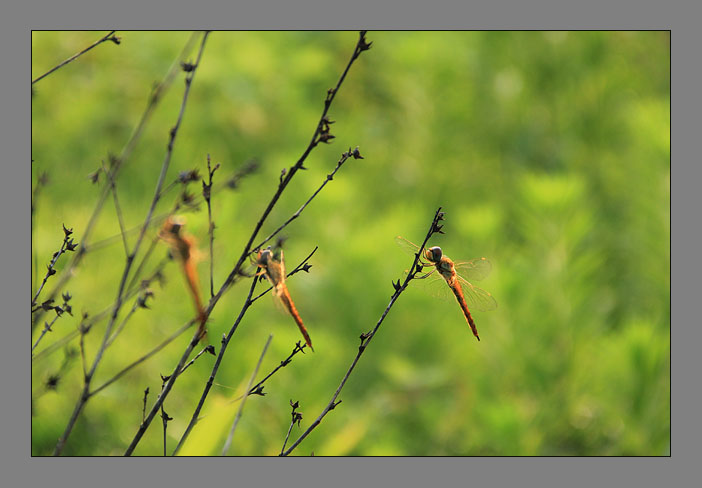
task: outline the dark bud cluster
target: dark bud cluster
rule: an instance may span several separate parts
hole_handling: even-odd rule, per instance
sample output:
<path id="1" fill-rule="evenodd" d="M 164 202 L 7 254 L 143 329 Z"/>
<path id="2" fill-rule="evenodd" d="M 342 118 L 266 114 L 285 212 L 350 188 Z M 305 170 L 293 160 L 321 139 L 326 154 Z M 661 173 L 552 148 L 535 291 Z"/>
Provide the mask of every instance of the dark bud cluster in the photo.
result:
<path id="1" fill-rule="evenodd" d="M 301 412 L 297 412 L 296 409 L 299 408 L 299 403 L 298 401 L 292 402 L 292 400 L 290 400 L 290 404 L 292 408 L 292 424 L 297 423 L 299 428 L 300 427 L 300 423 L 303 418 L 302 414 Z"/>
<path id="2" fill-rule="evenodd" d="M 321 124 L 319 136 L 319 141 L 326 143 L 330 143 L 329 142 L 336 137 L 330 133 L 330 125 L 336 122 L 331 120 L 326 115 L 321 119 Z"/>
<path id="3" fill-rule="evenodd" d="M 142 294 L 138 297 L 137 302 L 137 306 L 141 308 L 149 309 L 147 302 L 148 299 L 154 296 L 154 294 L 151 290 L 147 289 L 145 289 Z"/>
<path id="4" fill-rule="evenodd" d="M 364 159 L 362 155 L 360 153 L 359 148 L 357 145 L 356 147 L 351 153 L 351 154 L 354 158 L 355 159 Z"/>
<path id="5" fill-rule="evenodd" d="M 58 386 L 60 379 L 60 375 L 56 374 L 51 374 L 48 378 L 45 386 L 47 390 L 56 390 Z"/>
<path id="6" fill-rule="evenodd" d="M 246 162 L 243 167 L 232 176 L 226 183 L 230 189 L 234 189 L 238 187 L 240 180 L 252 173 L 256 172 L 259 168 L 260 164 L 258 160 L 253 159 Z"/>
<path id="7" fill-rule="evenodd" d="M 180 183 L 185 184 L 199 180 L 200 178 L 199 172 L 197 168 L 187 171 L 183 171 L 179 173 L 178 180 Z"/>
<path id="8" fill-rule="evenodd" d="M 94 184 L 97 184 L 99 181 L 99 177 L 102 171 L 102 168 L 98 168 L 98 169 L 88 175 L 88 179 Z"/>
<path id="9" fill-rule="evenodd" d="M 367 31 L 360 31 L 359 36 L 360 34 L 360 38 L 358 42 L 358 47 L 360 52 L 364 51 L 369 50 L 372 44 L 372 42 L 367 42 L 365 35 Z"/>

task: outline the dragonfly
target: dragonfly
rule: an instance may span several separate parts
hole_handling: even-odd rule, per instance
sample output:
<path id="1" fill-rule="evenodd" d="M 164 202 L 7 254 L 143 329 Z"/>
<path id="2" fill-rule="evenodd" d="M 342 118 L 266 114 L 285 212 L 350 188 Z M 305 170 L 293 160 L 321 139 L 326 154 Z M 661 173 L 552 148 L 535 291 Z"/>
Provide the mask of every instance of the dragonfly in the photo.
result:
<path id="1" fill-rule="evenodd" d="M 275 253 L 271 249 L 270 245 L 266 249 L 260 250 L 257 255 L 256 264 L 261 270 L 258 274 L 263 274 L 267 278 L 273 289 L 273 295 L 280 300 L 295 321 L 307 344 L 313 352 L 314 350 L 309 335 L 290 295 L 285 281 L 286 273 L 284 261 L 283 250 L 281 249 Z"/>
<path id="2" fill-rule="evenodd" d="M 182 218 L 169 216 L 164 223 L 158 235 L 163 240 L 170 246 L 171 251 L 171 255 L 181 263 L 188 288 L 193 299 L 199 323 L 198 338 L 202 339 L 206 334 L 205 324 L 206 326 L 207 316 L 200 297 L 198 277 L 196 267 L 196 261 L 198 257 L 198 251 L 194 236 L 184 233 L 183 228 L 186 221 Z"/>
<path id="3" fill-rule="evenodd" d="M 484 279 L 489 273 L 491 269 L 491 263 L 484 257 L 473 259 L 463 262 L 455 262 L 445 255 L 440 247 L 436 246 L 424 250 L 420 257 L 419 264 L 424 267 L 435 267 L 429 272 L 415 278 L 428 279 L 432 286 L 435 281 L 444 280 L 457 300 L 464 315 L 475 337 L 480 341 L 478 331 L 470 312 L 470 308 L 482 311 L 491 311 L 497 307 L 497 302 L 489 292 L 475 286 L 468 280 L 477 281 Z M 400 247 L 410 254 L 415 255 L 420 251 L 419 246 L 398 235 L 395 240 Z"/>

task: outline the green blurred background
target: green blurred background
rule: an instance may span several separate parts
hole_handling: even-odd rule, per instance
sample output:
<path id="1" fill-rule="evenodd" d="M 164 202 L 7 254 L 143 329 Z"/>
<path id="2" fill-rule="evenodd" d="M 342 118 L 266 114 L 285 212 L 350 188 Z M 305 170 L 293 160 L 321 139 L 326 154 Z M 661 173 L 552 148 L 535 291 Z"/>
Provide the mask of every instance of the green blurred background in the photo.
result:
<path id="1" fill-rule="evenodd" d="M 290 270 L 318 245 L 310 273 L 291 277 L 288 286 L 312 337 L 316 352 L 298 356 L 265 384 L 266 397 L 249 397 L 230 452 L 237 455 L 277 455 L 290 423 L 290 399 L 299 401 L 304 421 L 290 435 L 293 440 L 315 419 L 334 392 L 357 350 L 360 334 L 373 328 L 393 293 L 392 284 L 412 262 L 393 242 L 398 234 L 420 243 L 439 205 L 446 213 L 444 232 L 430 241 L 456 260 L 486 256 L 494 263 L 491 275 L 480 284 L 499 301 L 496 312 L 474 314 L 482 341 L 476 342 L 455 302 L 436 300 L 413 285 L 395 304 L 340 396 L 343 401 L 293 453 L 301 455 L 668 455 L 670 451 L 670 37 L 668 32 L 369 32 L 372 48 L 357 59 L 331 108 L 333 143 L 316 147 L 264 225 L 261 238 L 273 230 L 311 196 L 347 148 L 359 145 L 364 160 L 350 160 L 297 220 L 286 229 L 285 254 Z M 207 154 L 220 166 L 215 183 L 257 157 L 261 168 L 235 189 L 213 191 L 215 289 L 222 284 L 276 187 L 281 169 L 294 165 L 314 131 L 327 89 L 335 84 L 357 41 L 357 32 L 215 32 L 209 36 L 177 139 L 167 182 L 193 167 L 205 175 Z M 118 32 L 122 44 L 105 43 L 32 86 L 32 188 L 44 172 L 49 182 L 38 191 L 32 241 L 40 278 L 63 237 L 61 223 L 73 228 L 78 242 L 105 181 L 93 186 L 88 177 L 110 153 L 119 154 L 142 113 L 153 84 L 161 80 L 192 34 L 188 32 Z M 275 334 L 258 377 L 275 368 L 301 338 L 293 322 L 266 297 L 251 307 L 230 345 L 203 414 L 181 454 L 218 455 L 239 403 L 227 403 L 242 392 L 269 334 Z M 170 374 L 191 335 L 187 333 L 89 402 L 63 452 L 69 455 L 122 455 L 141 422 L 143 391 L 149 386 L 153 402 L 163 374 Z M 138 310 L 102 362 L 95 379 L 97 385 L 156 345 L 194 315 L 177 263 L 169 263 L 148 310 Z M 79 346 L 75 339 L 66 347 L 32 362 L 32 454 L 49 455 L 67 422 L 82 385 L 80 359 L 64 359 Z M 118 193 L 127 227 L 137 226 L 145 217 L 182 96 L 184 73 L 179 72 L 118 178 Z M 83 312 L 95 314 L 113 302 L 126 256 L 120 239 L 87 255 L 65 289 L 72 295 L 73 317 L 63 315 L 37 349 L 36 354 L 75 329 Z M 215 361 L 205 354 L 179 380 L 167 400 L 169 453 L 183 432 Z M 34 32 L 32 36 L 32 79 L 102 36 L 103 32 Z M 214 348 L 239 313 L 249 281 L 235 285 L 216 306 L 208 325 Z M 207 212 L 205 205 L 185 216 L 204 256 L 198 266 L 204 295 L 208 287 Z M 112 199 L 108 199 L 91 242 L 118 234 L 119 229 Z M 162 454 L 162 423 L 156 418 L 134 454 Z M 88 360 L 93 357 L 106 325 L 102 320 L 86 338 Z M 168 211 L 178 193 L 168 193 L 156 212 Z M 56 390 L 45 390 L 48 377 L 62 371 Z M 167 254 L 160 243 L 146 271 Z"/>

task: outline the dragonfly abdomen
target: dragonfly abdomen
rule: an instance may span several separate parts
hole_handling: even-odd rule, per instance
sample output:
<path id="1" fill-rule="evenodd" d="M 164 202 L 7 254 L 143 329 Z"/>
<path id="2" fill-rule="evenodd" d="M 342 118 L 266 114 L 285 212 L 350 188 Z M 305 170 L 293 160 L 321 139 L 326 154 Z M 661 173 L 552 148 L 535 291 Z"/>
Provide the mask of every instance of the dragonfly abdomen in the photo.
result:
<path id="1" fill-rule="evenodd" d="M 294 319 L 307 344 L 313 352 L 312 343 L 306 328 L 295 306 L 286 289 L 283 289 L 281 295 L 280 293 L 280 298 Z"/>
<path id="2" fill-rule="evenodd" d="M 454 276 L 449 285 L 453 292 L 458 302 L 469 325 L 475 337 L 476 337 L 479 342 L 480 340 L 478 333 L 477 328 L 471 315 L 467 305 L 465 299 L 462 289 L 458 281 Z"/>

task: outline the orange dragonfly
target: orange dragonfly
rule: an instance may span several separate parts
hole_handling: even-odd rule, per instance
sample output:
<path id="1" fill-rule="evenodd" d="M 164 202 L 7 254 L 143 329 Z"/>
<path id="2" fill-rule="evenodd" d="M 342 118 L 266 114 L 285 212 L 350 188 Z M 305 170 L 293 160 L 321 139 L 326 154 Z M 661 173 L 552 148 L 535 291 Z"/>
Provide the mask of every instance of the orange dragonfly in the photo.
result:
<path id="1" fill-rule="evenodd" d="M 458 302 L 465 317 L 475 337 L 480 340 L 476 326 L 468 307 L 482 311 L 491 311 L 497 307 L 497 303 L 493 296 L 488 292 L 471 284 L 468 279 L 476 281 L 484 279 L 489 273 L 491 269 L 491 264 L 486 258 L 482 257 L 463 262 L 454 262 L 443 254 L 441 247 L 435 246 L 424 250 L 418 263 L 425 267 L 433 266 L 435 269 L 421 276 L 417 276 L 416 279 L 425 279 L 434 276 L 429 280 L 431 284 L 442 279 L 446 282 Z M 401 248 L 410 254 L 415 255 L 419 252 L 419 247 L 401 236 L 397 236 L 395 240 Z"/>
<path id="2" fill-rule="evenodd" d="M 258 251 L 256 265 L 263 270 L 257 274 L 264 274 L 267 279 L 273 288 L 273 295 L 279 299 L 294 319 L 308 346 L 313 351 L 312 343 L 306 328 L 290 296 L 289 292 L 285 283 L 286 273 L 283 254 L 283 250 L 280 248 L 278 257 L 271 249 L 271 245 L 264 249 Z"/>
<path id="3" fill-rule="evenodd" d="M 186 221 L 182 218 L 169 216 L 163 225 L 158 235 L 163 240 L 170 246 L 171 251 L 171 255 L 181 263 L 186 281 L 193 299 L 199 323 L 198 339 L 202 339 L 206 334 L 205 326 L 207 318 L 200 296 L 199 287 L 199 282 L 196 267 L 196 262 L 199 254 L 194 237 L 184 232 L 183 229 Z"/>

